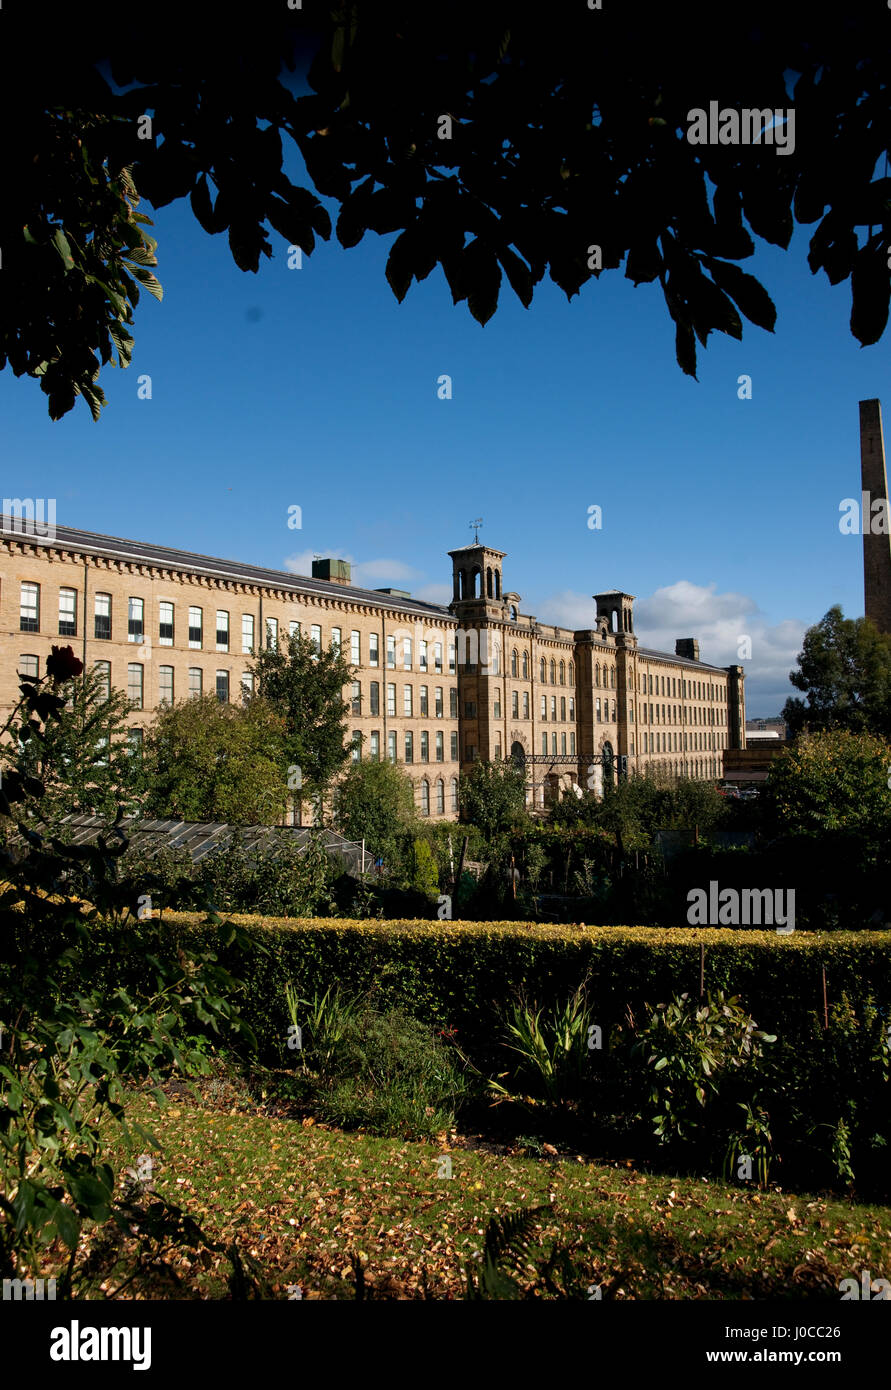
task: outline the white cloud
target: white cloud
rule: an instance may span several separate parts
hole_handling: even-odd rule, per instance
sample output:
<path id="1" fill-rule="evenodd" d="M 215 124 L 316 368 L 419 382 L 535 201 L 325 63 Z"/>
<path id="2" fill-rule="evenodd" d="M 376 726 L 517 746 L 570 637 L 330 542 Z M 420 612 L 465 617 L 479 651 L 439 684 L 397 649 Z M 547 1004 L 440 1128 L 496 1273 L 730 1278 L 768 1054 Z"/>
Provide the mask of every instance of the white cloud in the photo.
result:
<path id="1" fill-rule="evenodd" d="M 771 624 L 751 597 L 734 592 L 718 593 L 715 585 L 701 586 L 682 580 L 636 601 L 634 613 L 635 631 L 640 645 L 673 654 L 677 637 L 693 637 L 699 639 L 701 659 L 713 665 L 741 664 L 745 670 L 747 715 L 754 717 L 778 713 L 788 697 L 797 694 L 787 677 L 794 667 L 807 624 L 791 618 Z M 536 615 L 543 621 L 577 629 L 593 627 L 596 609 L 592 597 L 573 591 L 563 591 L 539 603 Z M 751 641 L 751 658 L 740 655 L 745 637 Z"/>

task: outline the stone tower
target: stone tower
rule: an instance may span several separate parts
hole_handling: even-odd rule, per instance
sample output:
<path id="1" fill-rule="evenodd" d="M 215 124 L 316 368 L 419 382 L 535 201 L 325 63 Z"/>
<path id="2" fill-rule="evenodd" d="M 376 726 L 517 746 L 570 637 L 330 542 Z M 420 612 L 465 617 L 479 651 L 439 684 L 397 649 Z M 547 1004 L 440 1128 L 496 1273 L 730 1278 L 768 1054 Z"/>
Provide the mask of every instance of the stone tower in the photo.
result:
<path id="1" fill-rule="evenodd" d="M 887 533 L 888 491 L 880 403 L 876 398 L 859 402 L 860 422 L 862 497 L 861 526 L 863 535 L 864 607 L 865 614 L 883 633 L 891 633 L 891 536 Z M 874 504 L 881 499 L 885 505 L 873 511 Z"/>

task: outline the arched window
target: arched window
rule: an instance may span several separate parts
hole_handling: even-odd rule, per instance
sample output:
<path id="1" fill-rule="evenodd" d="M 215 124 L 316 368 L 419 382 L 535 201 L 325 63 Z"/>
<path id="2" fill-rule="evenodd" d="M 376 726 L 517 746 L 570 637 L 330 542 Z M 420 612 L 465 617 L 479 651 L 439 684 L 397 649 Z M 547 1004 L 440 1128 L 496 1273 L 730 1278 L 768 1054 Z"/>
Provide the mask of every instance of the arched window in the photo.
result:
<path id="1" fill-rule="evenodd" d="M 522 658 L 522 673 L 523 679 L 528 679 L 529 670 L 528 669 L 529 664 L 528 661 L 528 653 L 524 651 Z"/>
<path id="2" fill-rule="evenodd" d="M 516 649 L 514 648 L 511 654 L 511 675 L 516 678 L 518 674 L 518 654 Z"/>
<path id="3" fill-rule="evenodd" d="M 554 659 L 551 659 L 550 664 L 550 680 L 551 684 L 556 684 L 556 663 Z"/>
<path id="4" fill-rule="evenodd" d="M 491 567 L 487 567 L 486 574 L 486 596 L 491 598 L 494 597 L 493 580 L 493 576 Z"/>
<path id="5" fill-rule="evenodd" d="M 445 807 L 445 793 L 444 782 L 441 778 L 436 781 L 436 812 L 440 814 L 444 813 Z"/>
<path id="6" fill-rule="evenodd" d="M 546 662 L 543 656 L 540 660 L 540 683 L 546 683 Z"/>
<path id="7" fill-rule="evenodd" d="M 480 566 L 475 566 L 472 572 L 472 589 L 471 598 L 477 598 L 482 597 L 482 572 Z"/>
<path id="8" fill-rule="evenodd" d="M 574 664 L 571 660 L 569 663 L 568 674 L 569 683 L 574 685 Z"/>
<path id="9" fill-rule="evenodd" d="M 502 596 L 501 591 L 501 574 L 499 569 L 495 569 L 495 598 L 500 600 Z"/>
<path id="10" fill-rule="evenodd" d="M 610 671 L 610 687 L 614 689 L 616 686 L 616 675 L 615 668 L 611 666 Z"/>
<path id="11" fill-rule="evenodd" d="M 450 793 L 451 811 L 458 811 L 458 782 L 457 778 L 453 777 L 450 784 Z"/>
<path id="12" fill-rule="evenodd" d="M 560 680 L 560 684 L 563 685 L 565 684 L 565 674 L 566 670 L 565 666 L 565 662 L 561 659 L 559 670 Z"/>
<path id="13" fill-rule="evenodd" d="M 421 795 L 421 814 L 428 817 L 430 813 L 430 786 L 427 780 L 423 779 L 420 785 Z"/>
<path id="14" fill-rule="evenodd" d="M 601 670 L 600 665 L 601 664 L 597 663 L 595 669 L 595 685 L 600 688 L 601 682 Z"/>

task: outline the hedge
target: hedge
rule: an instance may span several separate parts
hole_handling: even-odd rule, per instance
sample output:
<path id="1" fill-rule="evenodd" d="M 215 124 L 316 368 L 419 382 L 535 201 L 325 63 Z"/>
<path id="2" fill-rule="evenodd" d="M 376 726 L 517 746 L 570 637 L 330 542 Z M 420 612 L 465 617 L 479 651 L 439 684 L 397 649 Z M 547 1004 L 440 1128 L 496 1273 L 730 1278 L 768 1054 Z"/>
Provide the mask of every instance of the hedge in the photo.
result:
<path id="1" fill-rule="evenodd" d="M 243 982 L 238 1000 L 268 1059 L 280 1055 L 288 1030 L 283 988 L 290 980 L 305 997 L 336 983 L 348 994 L 371 992 L 379 1004 L 400 1003 L 433 1026 L 454 1028 L 464 1044 L 487 1051 L 500 1031 L 499 1009 L 519 990 L 540 1003 L 568 995 L 584 980 L 604 1030 L 681 991 L 698 995 L 703 946 L 705 991 L 720 989 L 738 995 L 762 1028 L 787 1035 L 807 1035 L 823 1014 L 823 971 L 829 1008 L 845 995 L 854 1006 L 870 994 L 883 1009 L 891 1005 L 891 932 L 803 932 L 782 936 L 768 930 L 721 928 L 666 928 L 528 924 L 515 922 L 363 921 L 332 919 L 272 919 L 232 914 L 228 919 L 238 924 L 266 950 L 227 948 L 222 959 Z M 164 930 L 173 948 L 213 936 L 198 914 L 164 914 Z"/>

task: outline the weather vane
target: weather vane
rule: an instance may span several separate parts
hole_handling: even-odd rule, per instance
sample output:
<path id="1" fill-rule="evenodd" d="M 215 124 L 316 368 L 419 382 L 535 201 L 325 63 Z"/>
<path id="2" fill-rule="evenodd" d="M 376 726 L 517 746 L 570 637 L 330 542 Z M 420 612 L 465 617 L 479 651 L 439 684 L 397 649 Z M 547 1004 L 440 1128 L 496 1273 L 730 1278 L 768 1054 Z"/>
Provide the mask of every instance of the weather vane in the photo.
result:
<path id="1" fill-rule="evenodd" d="M 474 543 L 478 545 L 478 529 L 483 523 L 483 518 L 478 518 L 469 524 L 470 528 L 474 529 Z"/>

